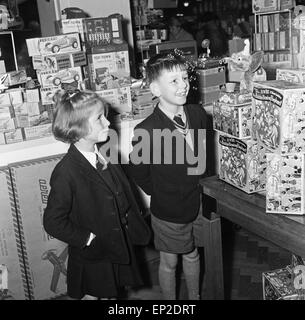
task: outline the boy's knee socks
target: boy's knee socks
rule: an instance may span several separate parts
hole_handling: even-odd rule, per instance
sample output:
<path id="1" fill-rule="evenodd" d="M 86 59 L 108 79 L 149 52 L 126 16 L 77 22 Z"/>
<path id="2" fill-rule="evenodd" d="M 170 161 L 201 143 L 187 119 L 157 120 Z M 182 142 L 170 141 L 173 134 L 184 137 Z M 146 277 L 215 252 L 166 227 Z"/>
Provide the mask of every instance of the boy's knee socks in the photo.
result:
<path id="1" fill-rule="evenodd" d="M 185 277 L 188 290 L 189 299 L 192 300 L 198 300 L 200 299 L 199 286 L 200 264 L 199 254 L 197 252 L 197 255 L 183 255 L 182 264 L 183 262 L 183 270 Z"/>
<path id="2" fill-rule="evenodd" d="M 164 265 L 160 264 L 159 269 L 159 283 L 162 291 L 163 297 L 166 300 L 175 300 L 176 298 L 176 274 L 175 269 L 170 269 L 165 267 Z"/>

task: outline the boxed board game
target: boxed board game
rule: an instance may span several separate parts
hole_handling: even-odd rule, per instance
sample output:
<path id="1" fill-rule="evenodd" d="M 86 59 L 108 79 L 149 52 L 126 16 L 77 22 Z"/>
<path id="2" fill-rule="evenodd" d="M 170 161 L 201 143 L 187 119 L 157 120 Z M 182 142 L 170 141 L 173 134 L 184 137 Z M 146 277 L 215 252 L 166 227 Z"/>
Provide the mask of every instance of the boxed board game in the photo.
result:
<path id="1" fill-rule="evenodd" d="M 224 135 L 220 134 L 218 144 L 219 174 L 220 179 L 248 193 L 251 193 L 265 190 L 266 168 L 266 161 L 265 148 L 262 146 L 251 140 L 242 140 Z"/>
<path id="2" fill-rule="evenodd" d="M 252 111 L 252 139 L 265 146 L 271 152 L 275 152 L 285 154 L 305 151 L 305 145 L 304 141 L 305 137 L 305 85 L 279 80 L 270 80 L 272 81 L 255 82 L 253 88 Z"/>
<path id="3" fill-rule="evenodd" d="M 251 130 L 252 118 L 251 120 L 252 112 L 252 103 L 245 104 L 235 105 L 219 102 L 215 102 L 213 105 L 213 128 L 216 130 L 232 136 L 236 137 L 240 139 L 244 139 L 251 138 Z"/>
<path id="4" fill-rule="evenodd" d="M 266 177 L 266 213 L 272 213 L 301 215 L 305 214 L 304 193 L 304 176 L 305 165 L 304 161 L 305 159 L 303 153 L 299 153 L 284 155 L 273 153 L 266 153 L 267 164 Z"/>

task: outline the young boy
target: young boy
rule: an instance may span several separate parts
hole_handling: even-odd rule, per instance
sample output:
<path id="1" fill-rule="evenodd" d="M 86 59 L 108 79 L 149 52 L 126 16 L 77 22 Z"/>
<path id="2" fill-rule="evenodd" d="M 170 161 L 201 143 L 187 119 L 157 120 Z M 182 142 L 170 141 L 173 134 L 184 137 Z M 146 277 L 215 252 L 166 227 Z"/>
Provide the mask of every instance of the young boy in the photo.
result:
<path id="1" fill-rule="evenodd" d="M 164 299 L 176 300 L 176 281 L 175 277 L 178 255 L 182 255 L 183 268 L 190 300 L 199 300 L 199 277 L 200 267 L 199 256 L 195 243 L 193 228 L 199 215 L 200 201 L 200 194 L 199 179 L 205 171 L 206 153 L 205 145 L 206 137 L 206 112 L 198 105 L 187 105 L 186 101 L 190 86 L 185 60 L 179 55 L 175 53 L 170 54 L 159 54 L 153 57 L 148 61 L 146 69 L 147 80 L 153 95 L 157 97 L 159 101 L 151 115 L 135 127 L 133 141 L 133 149 L 130 155 L 130 174 L 145 193 L 151 196 L 151 221 L 154 234 L 154 241 L 155 247 L 160 253 L 159 280 Z"/>

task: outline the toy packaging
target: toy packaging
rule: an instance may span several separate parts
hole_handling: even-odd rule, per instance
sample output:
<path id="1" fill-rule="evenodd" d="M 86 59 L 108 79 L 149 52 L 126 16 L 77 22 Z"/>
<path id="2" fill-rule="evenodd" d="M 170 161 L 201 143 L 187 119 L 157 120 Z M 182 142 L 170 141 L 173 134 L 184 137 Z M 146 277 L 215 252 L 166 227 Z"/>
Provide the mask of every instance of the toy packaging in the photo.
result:
<path id="1" fill-rule="evenodd" d="M 301 215 L 305 214 L 304 199 L 304 174 L 305 166 L 303 153 L 299 153 L 288 155 L 283 155 L 272 153 L 266 153 L 267 162 L 266 179 L 266 213 L 296 214 Z"/>
<path id="2" fill-rule="evenodd" d="M 82 74 L 81 67 L 76 67 L 74 68 L 64 69 L 56 72 L 52 71 L 43 71 L 41 72 L 37 71 L 37 78 L 42 88 L 49 87 L 51 86 L 58 87 L 63 83 L 67 83 L 76 82 L 78 83 L 83 80 Z"/>
<path id="3" fill-rule="evenodd" d="M 129 58 L 128 49 L 123 51 L 119 51 L 97 54 L 88 54 L 88 66 L 89 66 L 91 89 L 96 91 L 114 89 L 132 85 L 131 84 L 130 73 Z"/>
<path id="4" fill-rule="evenodd" d="M 279 9 L 278 4 L 279 0 L 268 0 L 270 1 L 262 0 L 252 0 L 252 12 L 255 13 L 264 12 L 275 11 Z"/>
<path id="5" fill-rule="evenodd" d="M 288 69 L 284 69 L 278 68 L 276 71 L 276 80 L 282 80 L 291 82 L 296 83 L 304 83 L 305 81 L 305 70 L 299 69 L 294 69 L 290 68 Z"/>
<path id="6" fill-rule="evenodd" d="M 266 161 L 265 148 L 259 145 L 255 142 L 251 140 L 241 140 L 223 135 L 219 135 L 218 151 L 219 167 L 219 178 L 232 185 L 248 193 L 251 193 L 265 190 L 266 168 Z"/>
<path id="7" fill-rule="evenodd" d="M 297 84 L 281 80 L 271 80 L 273 81 L 256 82 L 253 89 L 252 112 L 252 138 L 256 141 L 263 145 L 271 152 L 275 152 L 285 154 L 305 151 L 305 145 L 304 141 L 305 135 L 305 84 Z"/>
<path id="8" fill-rule="evenodd" d="M 36 56 L 32 57 L 32 60 L 34 69 L 41 71 L 47 71 L 52 70 L 57 71 L 74 67 L 83 66 L 87 64 L 87 60 L 86 53 L 82 51 L 75 53 L 70 53 L 58 55 L 42 56 Z"/>
<path id="9" fill-rule="evenodd" d="M 215 102 L 213 105 L 213 126 L 215 130 L 220 131 L 227 134 L 240 139 L 244 139 L 251 138 L 251 125 L 252 121 L 251 117 L 252 113 L 252 107 L 251 103 L 238 105 L 233 105 L 225 103 L 219 102 Z"/>
<path id="10" fill-rule="evenodd" d="M 236 91 L 230 92 L 223 90 L 221 90 L 219 94 L 218 102 L 229 104 L 232 105 L 236 105 L 247 104 L 252 102 L 252 93 L 248 92 L 244 92 Z"/>
<path id="11" fill-rule="evenodd" d="M 50 55 L 65 53 L 71 53 L 80 51 L 82 49 L 81 46 L 79 35 L 78 33 L 70 33 L 72 34 L 59 35 L 48 37 L 36 38 L 26 39 L 29 56 Z"/>
<path id="12" fill-rule="evenodd" d="M 122 18 L 121 14 L 111 17 L 87 18 L 83 20 L 83 25 L 85 37 L 85 45 L 89 50 L 93 47 L 97 47 L 106 46 L 110 44 L 121 44 L 125 41 L 123 39 Z"/>
<path id="13" fill-rule="evenodd" d="M 294 284 L 293 268 L 289 265 L 284 268 L 274 270 L 272 271 L 262 273 L 263 295 L 263 300 L 298 300 L 303 297 L 298 295 L 298 290 L 295 289 Z"/>
<path id="14" fill-rule="evenodd" d="M 131 94 L 130 87 L 122 87 L 122 88 L 107 90 L 99 91 L 95 93 L 99 94 L 107 103 L 109 103 L 111 108 L 117 112 L 117 113 L 130 112 L 132 111 L 132 107 Z"/>
<path id="15" fill-rule="evenodd" d="M 65 34 L 72 33 L 79 33 L 80 35 L 81 41 L 83 42 L 85 41 L 84 34 L 83 18 L 76 18 L 74 19 L 62 19 L 58 21 L 55 22 L 55 28 L 56 28 L 58 32 L 57 33 Z"/>

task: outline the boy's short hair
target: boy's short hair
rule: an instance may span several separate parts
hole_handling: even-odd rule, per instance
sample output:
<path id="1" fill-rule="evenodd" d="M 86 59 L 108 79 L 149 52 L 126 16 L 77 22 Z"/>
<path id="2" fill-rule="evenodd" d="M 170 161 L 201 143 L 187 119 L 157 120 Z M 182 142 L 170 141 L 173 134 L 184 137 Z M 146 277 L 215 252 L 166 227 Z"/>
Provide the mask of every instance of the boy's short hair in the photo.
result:
<path id="1" fill-rule="evenodd" d="M 55 102 L 55 106 L 54 117 L 52 127 L 53 134 L 56 139 L 68 143 L 74 143 L 86 136 L 89 132 L 89 124 L 88 119 L 93 111 L 97 106 L 98 104 L 104 108 L 105 116 L 108 110 L 107 105 L 99 95 L 94 92 L 88 91 L 80 91 L 78 90 L 72 93 L 68 91 L 64 93 L 60 92 L 56 94 L 54 98 Z"/>
<path id="2" fill-rule="evenodd" d="M 174 50 L 173 52 L 167 53 L 161 53 L 154 56 L 149 59 L 146 65 L 146 82 L 149 84 L 156 80 L 161 74 L 164 70 L 171 71 L 175 68 L 180 68 L 183 70 L 187 70 L 186 61 L 184 57 L 180 54 L 176 53 Z"/>

